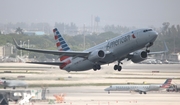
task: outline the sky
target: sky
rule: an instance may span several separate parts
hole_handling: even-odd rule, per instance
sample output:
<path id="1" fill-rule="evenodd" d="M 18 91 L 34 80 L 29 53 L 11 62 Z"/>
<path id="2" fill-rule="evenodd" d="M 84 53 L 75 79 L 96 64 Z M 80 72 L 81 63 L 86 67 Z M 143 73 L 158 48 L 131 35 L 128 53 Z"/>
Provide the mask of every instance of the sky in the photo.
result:
<path id="1" fill-rule="evenodd" d="M 176 25 L 180 23 L 180 0 L 0 0 L 0 23 L 14 23 L 19 22 L 34 23 L 45 22 L 53 25 L 57 22 L 63 22 L 69 24 L 72 22 L 79 26 L 88 25 L 86 26 L 91 26 L 92 22 L 92 18 L 99 16 L 100 20 L 99 25 L 103 26 L 106 25 L 112 25 L 112 24 L 116 25 L 125 26 L 146 27 L 150 27 L 152 26 L 157 27 L 161 27 L 163 22 L 170 22 L 171 26 L 172 24 Z"/>

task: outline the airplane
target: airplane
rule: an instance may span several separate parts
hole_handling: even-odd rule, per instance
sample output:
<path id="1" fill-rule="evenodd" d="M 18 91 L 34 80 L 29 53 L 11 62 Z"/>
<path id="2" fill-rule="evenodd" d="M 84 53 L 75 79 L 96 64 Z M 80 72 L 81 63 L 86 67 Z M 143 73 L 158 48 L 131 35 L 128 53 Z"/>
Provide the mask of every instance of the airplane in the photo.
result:
<path id="1" fill-rule="evenodd" d="M 122 71 L 121 70 L 122 68 L 120 64 L 124 64 L 121 61 L 125 59 L 130 60 L 135 63 L 139 63 L 141 61 L 145 60 L 149 54 L 159 53 L 163 53 L 165 51 L 157 52 L 150 52 L 149 46 L 150 47 L 151 47 L 156 39 L 158 35 L 158 33 L 152 29 L 147 28 L 145 29 L 138 29 L 127 33 L 108 40 L 95 46 L 83 51 L 72 51 L 60 33 L 56 27 L 54 30 L 53 28 L 54 35 L 55 41 L 56 39 L 56 44 L 58 51 L 51 50 L 35 49 L 20 47 L 17 43 L 15 39 L 13 37 L 13 40 L 17 49 L 41 53 L 51 54 L 58 55 L 60 58 L 60 62 L 26 62 L 29 63 L 38 64 L 55 65 L 60 67 L 60 69 L 65 70 L 68 72 L 73 71 L 84 71 L 92 69 L 95 71 L 101 69 L 101 65 L 108 64 L 117 61 L 119 62 L 114 66 L 114 70 Z M 145 48 L 147 49 L 142 50 L 140 49 Z"/>
<path id="2" fill-rule="evenodd" d="M 6 89 L 6 87 L 12 87 L 14 89 L 17 87 L 23 87 L 27 88 L 27 83 L 23 81 L 17 80 L 6 80 L 0 79 L 0 85 L 3 85 L 4 89 Z"/>
<path id="3" fill-rule="evenodd" d="M 158 91 L 165 88 L 168 88 L 171 84 L 172 79 L 166 79 L 166 81 L 162 84 L 157 84 L 159 85 L 154 84 L 146 85 L 112 85 L 107 88 L 104 89 L 104 91 L 108 91 L 108 94 L 110 94 L 110 91 L 132 91 L 139 92 L 139 94 L 143 94 L 142 93 L 146 94 L 146 92 L 151 91 Z"/>

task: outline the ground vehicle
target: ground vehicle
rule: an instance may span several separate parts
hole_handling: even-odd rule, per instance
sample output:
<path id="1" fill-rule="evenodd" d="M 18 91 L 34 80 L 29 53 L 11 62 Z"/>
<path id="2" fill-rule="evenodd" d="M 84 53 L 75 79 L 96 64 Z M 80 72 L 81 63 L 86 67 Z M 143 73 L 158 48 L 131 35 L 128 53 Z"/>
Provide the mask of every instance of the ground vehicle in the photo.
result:
<path id="1" fill-rule="evenodd" d="M 180 92 L 180 85 L 171 84 L 171 86 L 165 90 L 168 92 Z"/>

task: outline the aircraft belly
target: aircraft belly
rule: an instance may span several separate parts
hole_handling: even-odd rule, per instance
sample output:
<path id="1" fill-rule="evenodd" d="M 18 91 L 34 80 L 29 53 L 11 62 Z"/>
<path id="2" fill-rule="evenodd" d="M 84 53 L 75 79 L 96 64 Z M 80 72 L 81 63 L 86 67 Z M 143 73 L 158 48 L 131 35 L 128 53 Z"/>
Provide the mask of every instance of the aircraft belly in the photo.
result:
<path id="1" fill-rule="evenodd" d="M 115 55 L 117 59 L 119 59 L 134 51 L 134 47 L 136 47 L 136 45 L 135 44 L 131 44 L 127 43 L 128 44 L 125 44 L 116 48 L 115 50 L 114 48 L 114 55 Z M 124 50 L 121 50 L 122 49 Z"/>
<path id="2" fill-rule="evenodd" d="M 73 64 L 67 67 L 67 72 L 68 70 L 71 71 L 82 71 L 92 69 L 93 65 L 93 62 L 92 62 L 88 60 L 85 60 L 76 64 Z"/>
<path id="3" fill-rule="evenodd" d="M 115 56 L 112 55 L 114 54 L 109 54 L 103 59 L 99 61 L 103 63 L 101 64 L 111 63 L 115 61 L 116 60 Z"/>

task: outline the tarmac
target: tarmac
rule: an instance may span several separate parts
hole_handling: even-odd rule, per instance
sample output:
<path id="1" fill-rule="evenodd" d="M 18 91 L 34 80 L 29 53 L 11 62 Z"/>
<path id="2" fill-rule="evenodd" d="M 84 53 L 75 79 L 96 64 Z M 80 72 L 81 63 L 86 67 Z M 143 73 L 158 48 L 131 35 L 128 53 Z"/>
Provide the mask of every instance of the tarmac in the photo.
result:
<path id="1" fill-rule="evenodd" d="M 102 66 L 102 70 L 96 71 L 91 70 L 87 71 L 79 72 L 72 72 L 68 73 L 65 71 L 59 70 L 58 67 L 46 66 L 38 67 L 38 69 L 34 68 L 37 66 L 29 66 L 26 64 L 17 64 L 16 63 L 17 67 L 13 66 L 16 73 L 7 73 L 3 73 L 4 70 L 8 70 L 7 64 L 0 64 L 1 77 L 3 77 L 15 79 L 19 76 L 24 76 L 25 78 L 23 80 L 30 84 L 40 84 L 43 86 L 47 86 L 49 91 L 46 95 L 47 101 L 35 102 L 32 104 L 37 105 L 47 105 L 52 104 L 57 105 L 61 104 L 66 105 L 123 105 L 164 105 L 180 105 L 180 93 L 162 91 L 154 92 L 147 92 L 147 94 L 140 94 L 135 92 L 129 93 L 131 92 L 112 92 L 109 94 L 103 90 L 110 85 L 107 84 L 118 84 L 137 83 L 143 83 L 141 82 L 149 83 L 160 84 L 164 82 L 166 78 L 173 78 L 172 83 L 176 84 L 180 84 L 180 64 L 129 64 L 131 63 L 122 65 L 123 68 L 121 72 L 115 71 L 113 69 L 113 64 L 109 65 Z M 65 94 L 64 101 L 63 103 L 57 103 L 56 101 L 52 101 L 55 103 L 50 103 L 50 100 L 55 100 L 54 96 L 52 96 L 56 94 Z M 52 84 L 67 85 L 67 86 L 63 86 L 51 87 Z M 42 87 L 30 87 L 27 89 L 38 89 Z M 13 102 L 10 102 L 10 105 L 17 105 Z M 13 63 L 8 65 L 14 65 Z M 10 69 L 13 72 L 13 68 Z M 16 89 L 22 89 L 21 87 Z M 28 68 L 28 73 L 26 72 Z M 35 73 L 35 71 L 39 73 Z M 102 84 L 106 84 L 102 86 Z"/>

